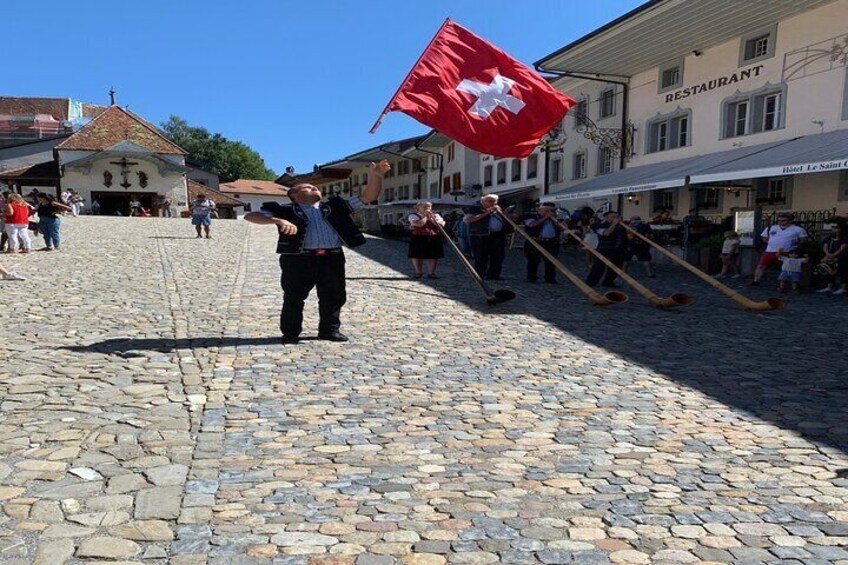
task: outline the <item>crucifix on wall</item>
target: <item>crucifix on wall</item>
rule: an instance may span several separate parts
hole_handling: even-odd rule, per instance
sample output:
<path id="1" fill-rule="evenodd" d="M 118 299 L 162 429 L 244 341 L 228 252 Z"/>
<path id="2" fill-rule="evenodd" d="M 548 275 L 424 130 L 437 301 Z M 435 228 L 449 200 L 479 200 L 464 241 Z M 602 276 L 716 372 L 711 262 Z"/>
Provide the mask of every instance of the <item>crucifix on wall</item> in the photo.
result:
<path id="1" fill-rule="evenodd" d="M 126 157 L 122 157 L 119 161 L 115 162 L 109 162 L 112 164 L 118 165 L 122 168 L 120 172 L 122 176 L 123 180 L 120 186 L 124 187 L 125 189 L 130 188 L 131 184 L 128 179 L 130 172 L 129 167 L 133 165 L 137 165 L 137 162 L 131 162 L 126 159 Z"/>

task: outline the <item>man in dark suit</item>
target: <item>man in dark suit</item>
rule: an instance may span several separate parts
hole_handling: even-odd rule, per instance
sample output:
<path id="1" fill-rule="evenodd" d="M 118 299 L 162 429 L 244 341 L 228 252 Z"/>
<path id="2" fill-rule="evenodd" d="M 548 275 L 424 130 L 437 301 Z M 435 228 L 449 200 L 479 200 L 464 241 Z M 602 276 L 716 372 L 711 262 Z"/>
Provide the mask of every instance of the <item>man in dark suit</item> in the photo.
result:
<path id="1" fill-rule="evenodd" d="M 319 319 L 318 338 L 331 341 L 349 341 L 340 331 L 340 311 L 346 301 L 344 245 L 352 248 L 364 244 L 366 240 L 353 221 L 352 212 L 378 199 L 382 186 L 382 178 L 390 169 L 389 163 L 384 160 L 371 166 L 367 184 L 360 196 L 346 200 L 336 195 L 323 202 L 320 190 L 311 184 L 299 184 L 290 189 L 289 196 L 292 202 L 288 204 L 269 202 L 262 205 L 261 211 L 247 214 L 244 220 L 261 225 L 277 225 L 279 232 L 277 251 L 280 255 L 281 281 L 284 296 L 280 319 L 280 326 L 284 343 L 297 343 L 302 329 L 304 302 L 313 288 L 317 287 L 319 303 Z"/>

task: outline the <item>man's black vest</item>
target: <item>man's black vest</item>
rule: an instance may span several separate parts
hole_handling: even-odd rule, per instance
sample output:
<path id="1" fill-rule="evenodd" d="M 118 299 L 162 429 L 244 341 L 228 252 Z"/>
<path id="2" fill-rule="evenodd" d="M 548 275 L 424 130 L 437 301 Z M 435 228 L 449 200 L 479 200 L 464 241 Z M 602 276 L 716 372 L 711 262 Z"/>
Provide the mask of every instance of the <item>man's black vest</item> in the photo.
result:
<path id="1" fill-rule="evenodd" d="M 279 234 L 277 249 L 277 253 L 284 254 L 298 254 L 302 252 L 306 233 L 309 228 L 308 218 L 298 204 L 288 204 L 282 205 L 275 202 L 265 202 L 261 207 L 262 211 L 270 212 L 274 217 L 286 220 L 294 224 L 297 228 L 297 233 L 293 235 Z M 367 243 L 365 238 L 356 225 L 352 218 L 353 209 L 345 199 L 334 195 L 326 201 L 320 203 L 319 206 L 324 218 L 336 232 L 347 246 L 352 248 Z"/>
<path id="2" fill-rule="evenodd" d="M 490 217 L 486 217 L 472 223 L 468 223 L 469 235 L 472 236 L 486 236 L 490 234 Z M 481 214 L 486 210 L 481 206 L 475 206 L 468 209 L 467 214 L 473 216 Z M 513 231 L 510 224 L 509 224 L 502 218 L 498 218 L 501 222 L 503 224 L 502 233 L 507 234 Z"/>

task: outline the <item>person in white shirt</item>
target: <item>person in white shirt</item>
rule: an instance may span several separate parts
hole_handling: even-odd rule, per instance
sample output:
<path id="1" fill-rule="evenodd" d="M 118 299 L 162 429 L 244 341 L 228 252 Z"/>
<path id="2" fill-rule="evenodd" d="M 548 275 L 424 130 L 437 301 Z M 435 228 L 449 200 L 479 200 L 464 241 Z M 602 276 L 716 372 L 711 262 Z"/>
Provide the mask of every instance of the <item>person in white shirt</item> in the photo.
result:
<path id="1" fill-rule="evenodd" d="M 778 216 L 777 224 L 766 228 L 761 234 L 761 238 L 766 242 L 767 246 L 758 263 L 751 286 L 759 286 L 761 279 L 768 268 L 777 262 L 781 252 L 789 254 L 798 249 L 798 247 L 808 239 L 808 234 L 803 228 L 793 224 L 794 218 L 790 213 L 782 213 Z"/>
<path id="2" fill-rule="evenodd" d="M 724 240 L 721 253 L 722 271 L 715 278 L 729 277 L 733 271 L 733 278 L 739 278 L 738 259 L 741 240 L 738 234 L 734 231 L 727 231 L 724 235 Z"/>
<path id="3" fill-rule="evenodd" d="M 801 280 L 802 276 L 803 265 L 809 261 L 809 256 L 799 257 L 797 251 L 789 253 L 780 252 L 778 258 L 781 263 L 781 272 L 779 276 L 779 283 L 778 290 L 782 293 L 786 292 L 786 288 L 787 282 L 791 283 L 792 293 L 798 294 L 798 286 Z"/>
<path id="4" fill-rule="evenodd" d="M 198 194 L 195 200 L 191 202 L 192 224 L 195 228 L 197 233 L 196 238 L 202 238 L 201 229 L 205 230 L 206 239 L 211 239 L 210 230 L 212 217 L 215 212 L 216 205 L 212 200 L 207 198 L 204 194 Z"/>

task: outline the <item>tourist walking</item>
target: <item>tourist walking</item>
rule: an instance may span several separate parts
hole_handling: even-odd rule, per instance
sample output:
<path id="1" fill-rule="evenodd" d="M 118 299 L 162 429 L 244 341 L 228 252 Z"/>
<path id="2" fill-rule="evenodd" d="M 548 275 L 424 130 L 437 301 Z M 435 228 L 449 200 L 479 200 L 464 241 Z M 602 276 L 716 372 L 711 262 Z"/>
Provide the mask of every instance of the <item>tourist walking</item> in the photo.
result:
<path id="1" fill-rule="evenodd" d="M 201 231 L 205 229 L 205 235 L 207 239 L 211 238 L 210 229 L 212 218 L 216 205 L 211 199 L 206 198 L 205 194 L 200 193 L 190 204 L 192 216 L 191 223 L 195 228 L 197 233 L 196 238 L 202 238 Z"/>
<path id="2" fill-rule="evenodd" d="M 68 189 L 70 196 L 69 194 L 67 205 L 68 205 L 73 217 L 78 217 L 84 204 L 84 200 L 82 196 L 73 189 Z"/>
<path id="3" fill-rule="evenodd" d="M 506 235 L 509 227 L 500 216 L 503 212 L 498 204 L 499 196 L 495 194 L 487 194 L 480 197 L 480 206 L 473 207 L 464 217 L 464 222 L 468 224 L 475 269 L 481 278 L 492 280 L 500 280 L 502 267 L 505 256 L 506 246 Z"/>
<path id="4" fill-rule="evenodd" d="M 619 268 L 623 267 L 627 242 L 627 232 L 621 224 L 621 218 L 617 212 L 609 211 L 604 214 L 604 220 L 593 228 L 598 237 L 597 251 Z M 600 282 L 605 287 L 616 287 L 614 281 L 618 275 L 601 261 L 594 261 L 586 280 L 587 285 L 594 287 Z"/>
<path id="5" fill-rule="evenodd" d="M 20 247 L 20 252 L 25 253 L 30 253 L 32 244 L 28 231 L 29 218 L 32 208 L 19 194 L 11 193 L 7 199 L 7 204 L 5 212 L 6 216 L 6 223 L 5 227 L 8 238 L 9 253 L 18 253 Z"/>
<path id="6" fill-rule="evenodd" d="M 445 226 L 445 220 L 438 214 L 433 212 L 431 202 L 421 201 L 415 205 L 415 211 L 407 216 L 412 230 L 408 254 L 415 271 L 415 278 L 420 280 L 424 275 L 423 268 L 426 261 L 428 279 L 434 279 L 438 278 L 436 271 L 438 260 L 444 257 L 443 240 L 439 226 Z"/>
<path id="7" fill-rule="evenodd" d="M 319 314 L 318 338 L 337 342 L 348 341 L 347 337 L 340 332 L 342 307 L 346 302 L 344 245 L 355 247 L 367 242 L 352 218 L 353 211 L 378 198 L 381 191 L 383 175 L 391 169 L 389 163 L 384 160 L 371 165 L 367 184 L 360 196 L 346 200 L 338 196 L 333 196 L 322 202 L 321 190 L 310 184 L 298 184 L 287 193 L 292 203 L 284 204 L 269 202 L 262 205 L 261 211 L 245 214 L 245 220 L 258 225 L 276 225 L 279 232 L 277 251 L 280 255 L 281 279 L 283 302 L 280 319 L 283 344 L 298 343 L 302 328 L 304 303 L 313 288 L 317 287 Z"/>
<path id="8" fill-rule="evenodd" d="M 39 219 L 38 228 L 45 241 L 44 251 L 49 251 L 58 250 L 60 245 L 60 235 L 61 217 L 64 212 L 72 211 L 72 206 L 67 205 L 58 201 L 51 195 L 44 193 L 40 193 L 37 197 L 37 212 Z M 73 201 L 73 193 L 70 200 Z"/>

